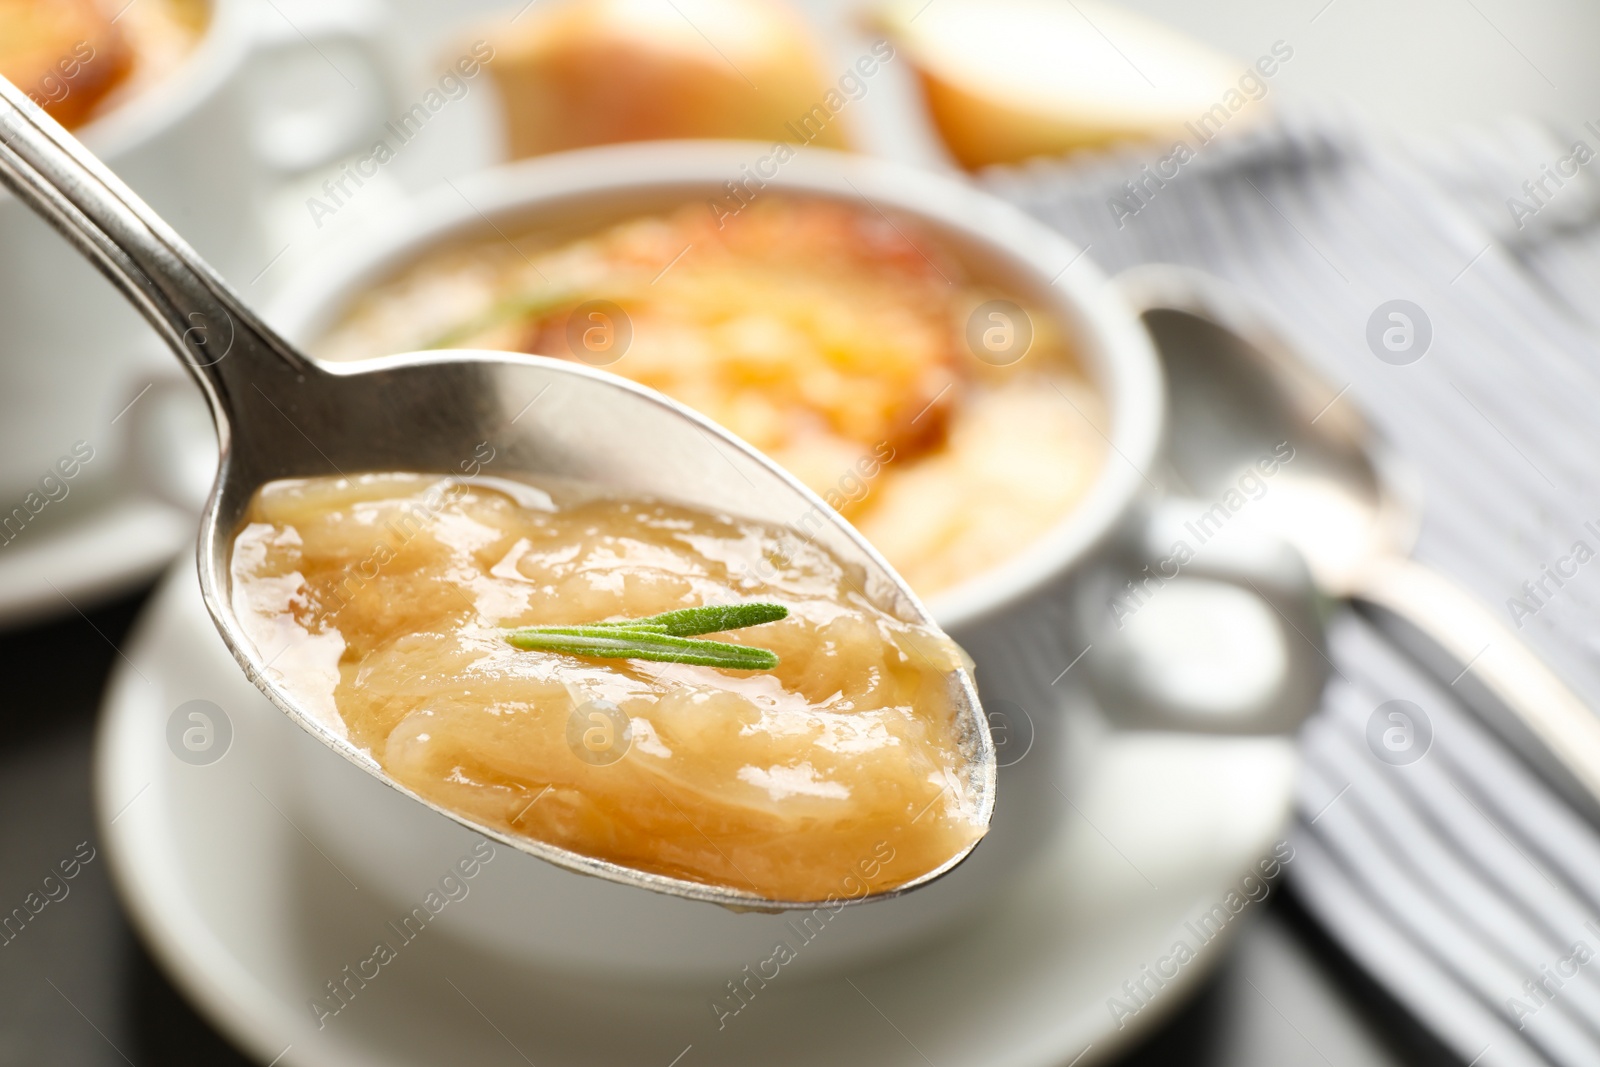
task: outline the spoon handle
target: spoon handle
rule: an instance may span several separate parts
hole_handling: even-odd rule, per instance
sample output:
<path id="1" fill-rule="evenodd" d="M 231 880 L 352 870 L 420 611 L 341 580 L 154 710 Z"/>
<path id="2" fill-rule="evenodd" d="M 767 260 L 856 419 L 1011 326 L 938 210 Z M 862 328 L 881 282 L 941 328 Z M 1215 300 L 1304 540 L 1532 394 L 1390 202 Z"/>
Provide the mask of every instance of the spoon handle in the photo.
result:
<path id="1" fill-rule="evenodd" d="M 1450 579 L 1410 559 L 1391 557 L 1378 561 L 1362 575 L 1351 597 L 1359 607 L 1407 624 L 1412 633 L 1393 634 L 1419 658 L 1430 663 L 1455 691 L 1500 729 L 1527 758 L 1547 772 L 1591 818 L 1600 817 L 1600 717 L 1563 683 L 1538 655 L 1484 605 Z"/>
<path id="2" fill-rule="evenodd" d="M 306 371 L 306 360 L 254 316 L 216 272 L 145 203 L 85 147 L 7 80 L 0 76 L 0 182 L 60 232 L 134 304 L 195 377 L 208 397 L 224 448 L 228 438 L 228 413 L 237 409 L 234 399 L 247 382 L 246 374 L 263 375 L 270 370 Z"/>

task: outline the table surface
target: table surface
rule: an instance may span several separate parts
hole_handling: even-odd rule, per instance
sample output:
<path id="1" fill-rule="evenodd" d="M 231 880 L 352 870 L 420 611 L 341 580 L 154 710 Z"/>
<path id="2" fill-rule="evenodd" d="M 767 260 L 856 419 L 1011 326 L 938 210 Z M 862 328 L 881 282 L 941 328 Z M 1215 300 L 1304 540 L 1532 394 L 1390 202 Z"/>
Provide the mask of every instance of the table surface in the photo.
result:
<path id="1" fill-rule="evenodd" d="M 68 897 L 52 904 L 0 951 L 0 1067 L 202 1064 L 223 1067 L 248 1063 L 174 991 L 139 943 L 111 887 L 103 857 L 97 855 L 73 882 Z M 1313 1063 L 1336 1067 L 1456 1065 L 1326 939 L 1280 884 L 1199 991 L 1122 1063 L 1237 1067 Z M 57 859 L 85 841 L 99 849 L 90 796 L 90 750 L 101 690 L 148 592 L 46 625 L 0 634 L 0 670 L 8 681 L 0 707 L 0 902 L 22 901 Z"/>

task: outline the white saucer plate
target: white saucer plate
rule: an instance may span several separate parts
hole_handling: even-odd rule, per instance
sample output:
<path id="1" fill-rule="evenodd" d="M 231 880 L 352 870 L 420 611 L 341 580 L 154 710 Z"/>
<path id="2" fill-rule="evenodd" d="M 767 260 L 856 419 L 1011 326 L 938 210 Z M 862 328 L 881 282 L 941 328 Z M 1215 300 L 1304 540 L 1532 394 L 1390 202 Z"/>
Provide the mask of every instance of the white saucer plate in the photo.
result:
<path id="1" fill-rule="evenodd" d="M 344 968 L 368 959 L 397 911 L 380 887 L 357 885 L 293 820 L 300 761 L 329 759 L 362 776 L 295 726 L 254 690 L 227 653 L 200 600 L 192 561 L 172 570 L 149 609 L 109 690 L 97 750 L 97 803 L 107 854 L 134 921 L 171 976 L 215 1025 L 261 1062 L 290 1067 L 465 1064 L 554 1067 L 873 1064 L 877 1067 L 1083 1067 L 1111 1056 L 1180 1004 L 1250 908 L 1230 917 L 1207 943 L 1195 932 L 1273 849 L 1289 817 L 1295 756 L 1288 739 L 1123 733 L 1091 734 L 1072 791 L 1075 813 L 1056 840 L 1040 842 L 1036 863 L 979 916 L 912 949 L 844 974 L 783 970 L 720 1027 L 710 1002 L 728 991 L 703 978 L 670 983 L 585 977 L 504 956 L 452 935 L 447 925 L 426 929 L 362 984 L 346 980 Z M 178 760 L 168 743 L 168 721 L 177 707 L 199 698 L 224 708 L 233 737 L 223 758 L 202 767 Z M 344 980 L 349 1006 L 319 1024 L 310 1002 Z M 478 875 L 480 883 L 534 859 L 502 849 Z M 560 922 L 533 899 L 527 902 L 528 922 Z M 1172 954 L 1180 939 L 1197 954 L 1180 965 Z M 1123 983 L 1141 984 L 1150 995 L 1131 998 Z M 1113 1012 L 1113 996 L 1132 1012 Z"/>
<path id="2" fill-rule="evenodd" d="M 193 538 L 197 519 L 121 483 L 97 487 L 93 502 L 45 528 L 26 527 L 9 542 L 0 547 L 0 627 L 19 626 L 85 609 L 157 575 Z"/>

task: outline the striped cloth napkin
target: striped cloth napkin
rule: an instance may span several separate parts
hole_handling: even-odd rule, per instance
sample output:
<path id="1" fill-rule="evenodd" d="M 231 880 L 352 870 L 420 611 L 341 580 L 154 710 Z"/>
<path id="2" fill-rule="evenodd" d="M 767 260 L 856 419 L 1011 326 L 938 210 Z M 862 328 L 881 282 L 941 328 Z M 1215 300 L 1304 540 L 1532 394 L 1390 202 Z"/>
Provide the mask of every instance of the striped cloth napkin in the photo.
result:
<path id="1" fill-rule="evenodd" d="M 1244 135 L 1203 145 L 1182 167 L 1157 168 L 1167 148 L 989 171 L 983 184 L 1074 238 L 1108 272 L 1151 261 L 1185 263 L 1223 276 L 1278 313 L 1322 373 L 1359 405 L 1421 477 L 1426 509 L 1417 555 L 1491 604 L 1592 707 L 1600 708 L 1600 509 L 1600 285 L 1600 157 L 1600 122 L 1567 131 L 1520 121 L 1418 143 L 1376 137 L 1348 115 L 1300 112 Z M 1343 945 L 1468 1064 L 1600 1064 L 1600 836 L 1455 699 L 1449 680 L 1429 677 L 1368 623 L 1350 614 L 1330 634 L 1336 670 L 1320 712 L 1305 727 L 1292 878 L 1303 900 Z M 1424 757 L 1400 766 L 1379 760 L 1367 737 L 1374 710 L 1392 700 L 1409 700 L 1432 728 Z M 1420 306 L 1432 333 L 1425 355 L 1403 366 L 1378 358 L 1369 340 L 1369 323 L 1394 299 Z M 1579 572 L 1556 585 L 1545 570 L 1562 560 L 1561 570 Z"/>

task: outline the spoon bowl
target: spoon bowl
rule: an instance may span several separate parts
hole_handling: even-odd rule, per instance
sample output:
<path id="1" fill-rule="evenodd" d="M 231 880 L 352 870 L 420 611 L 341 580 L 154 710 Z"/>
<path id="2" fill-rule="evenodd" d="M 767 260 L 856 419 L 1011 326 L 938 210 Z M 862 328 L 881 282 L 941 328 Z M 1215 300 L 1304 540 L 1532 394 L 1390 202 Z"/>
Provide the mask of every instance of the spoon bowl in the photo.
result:
<path id="1" fill-rule="evenodd" d="M 1140 312 L 1170 378 L 1173 427 L 1164 461 L 1170 478 L 1193 495 L 1208 496 L 1233 483 L 1256 457 L 1283 441 L 1294 447 L 1293 459 L 1278 468 L 1267 491 L 1250 505 L 1250 519 L 1299 549 L 1323 593 L 1352 601 L 1444 680 L 1590 818 L 1600 821 L 1600 720 L 1494 612 L 1448 577 L 1409 558 L 1420 528 L 1421 498 L 1417 483 L 1346 395 L 1316 372 L 1285 331 L 1228 284 L 1199 270 L 1156 264 L 1130 269 L 1115 280 L 1120 293 Z"/>
<path id="2" fill-rule="evenodd" d="M 1410 552 L 1420 528 L 1420 499 L 1415 480 L 1345 394 L 1313 370 L 1285 334 L 1225 284 L 1199 271 L 1159 265 L 1128 270 L 1117 283 L 1142 314 L 1168 375 L 1172 416 L 1171 445 L 1165 458 L 1169 476 L 1185 493 L 1211 498 L 1233 486 L 1255 458 L 1287 441 L 1294 455 L 1273 474 L 1269 491 L 1251 504 L 1251 521 L 1288 541 L 1301 552 L 1322 590 L 1338 597 L 1350 596 L 1372 557 Z"/>
<path id="3" fill-rule="evenodd" d="M 0 182 L 47 219 L 135 304 L 190 371 L 207 398 L 218 432 L 220 459 L 217 479 L 202 516 L 197 554 L 203 600 L 231 653 L 259 689 L 298 724 L 369 773 L 416 800 L 486 836 L 572 871 L 652 891 L 749 910 L 815 909 L 817 902 L 775 900 L 735 889 L 646 872 L 502 832 L 432 803 L 393 781 L 370 754 L 348 740 L 341 723 L 320 717 L 297 700 L 270 662 L 285 651 L 260 649 L 247 635 L 234 609 L 229 565 L 232 542 L 255 490 L 271 480 L 386 471 L 434 472 L 460 477 L 485 443 L 494 450 L 496 470 L 527 476 L 579 480 L 619 496 L 649 496 L 793 528 L 804 522 L 807 536 L 857 571 L 867 597 L 907 622 L 935 625 L 918 598 L 867 543 L 827 505 L 769 459 L 714 423 L 651 390 L 579 364 L 540 357 L 473 351 L 425 352 L 333 366 L 301 354 L 264 324 L 186 244 L 102 164 L 5 80 L 0 78 Z M 950 698 L 979 820 L 986 826 L 994 810 L 995 750 L 968 670 L 949 674 Z M 971 846 L 934 871 L 862 901 L 898 895 L 927 884 L 960 864 Z"/>

